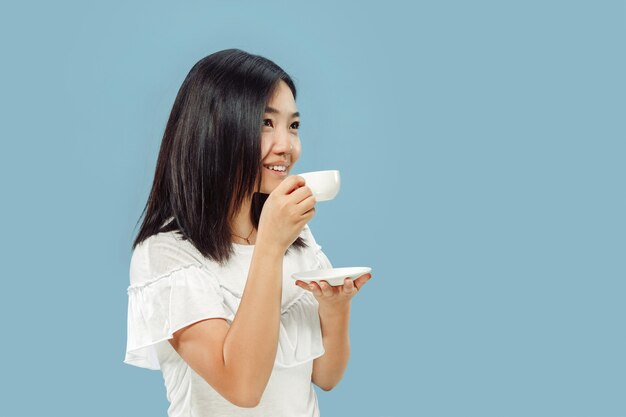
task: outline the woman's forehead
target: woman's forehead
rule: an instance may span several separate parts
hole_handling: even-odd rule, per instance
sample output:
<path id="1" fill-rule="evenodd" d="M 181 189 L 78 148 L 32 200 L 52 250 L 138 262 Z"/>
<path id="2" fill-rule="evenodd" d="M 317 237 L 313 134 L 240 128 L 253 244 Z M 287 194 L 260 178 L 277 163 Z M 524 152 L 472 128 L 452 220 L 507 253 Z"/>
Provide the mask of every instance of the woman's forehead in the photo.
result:
<path id="1" fill-rule="evenodd" d="M 299 115 L 297 109 L 291 90 L 285 82 L 281 80 L 274 92 L 267 105 L 265 111 L 267 113 L 273 113 L 285 116 L 296 117 Z"/>

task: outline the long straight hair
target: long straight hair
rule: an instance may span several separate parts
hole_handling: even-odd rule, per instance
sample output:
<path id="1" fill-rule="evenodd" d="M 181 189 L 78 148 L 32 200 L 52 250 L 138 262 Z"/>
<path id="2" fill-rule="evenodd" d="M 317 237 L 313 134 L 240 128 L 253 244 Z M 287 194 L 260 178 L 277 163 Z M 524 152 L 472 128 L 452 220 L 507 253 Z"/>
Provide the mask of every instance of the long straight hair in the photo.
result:
<path id="1" fill-rule="evenodd" d="M 236 49 L 229 49 L 214 53 L 202 59 L 192 67 L 176 96 L 164 133 L 157 161 L 154 179 L 147 203 L 142 213 L 143 221 L 132 248 L 153 235 L 163 232 L 176 231 L 206 257 L 223 265 L 227 263 L 234 252 L 231 239 L 232 235 L 230 224 L 234 208 L 238 208 L 247 198 L 252 198 L 250 217 L 254 226 L 258 228 L 261 211 L 268 194 L 260 193 L 260 181 L 262 170 L 260 142 L 262 119 L 267 103 L 281 80 L 288 84 L 295 100 L 296 89 L 291 77 L 271 60 Z M 299 236 L 289 249 L 306 247 L 304 240 Z"/>

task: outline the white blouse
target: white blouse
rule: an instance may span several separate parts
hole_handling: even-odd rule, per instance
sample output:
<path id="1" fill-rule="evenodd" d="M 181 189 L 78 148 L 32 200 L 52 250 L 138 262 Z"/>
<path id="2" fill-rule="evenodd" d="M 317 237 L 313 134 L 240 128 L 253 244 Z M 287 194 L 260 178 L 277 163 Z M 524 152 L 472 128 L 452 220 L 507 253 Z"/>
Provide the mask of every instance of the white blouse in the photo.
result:
<path id="1" fill-rule="evenodd" d="M 128 312 L 127 345 L 124 363 L 149 369 L 162 371 L 169 403 L 168 415 L 172 417 L 261 416 L 282 417 L 308 417 L 319 416 L 318 402 L 311 380 L 313 360 L 324 354 L 317 301 L 311 293 L 296 286 L 291 274 L 295 272 L 333 267 L 316 242 L 307 224 L 300 235 L 310 247 L 301 250 L 292 249 L 284 256 L 280 328 L 277 353 L 273 370 L 259 405 L 253 408 L 242 408 L 234 405 L 225 399 L 188 366 L 167 340 L 172 338 L 174 332 L 192 323 L 209 318 L 225 318 L 230 325 L 237 311 L 247 278 L 254 246 L 234 244 L 235 254 L 224 267 L 204 257 L 190 242 L 184 240 L 175 232 L 160 233 L 147 239 L 135 248 L 131 257 Z"/>

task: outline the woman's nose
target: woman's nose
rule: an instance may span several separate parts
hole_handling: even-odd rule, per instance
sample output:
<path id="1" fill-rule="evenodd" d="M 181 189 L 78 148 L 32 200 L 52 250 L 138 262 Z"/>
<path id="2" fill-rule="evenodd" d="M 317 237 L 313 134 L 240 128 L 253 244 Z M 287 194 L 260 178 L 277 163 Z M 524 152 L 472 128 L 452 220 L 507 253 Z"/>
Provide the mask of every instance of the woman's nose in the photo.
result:
<path id="1" fill-rule="evenodd" d="M 283 129 L 277 129 L 275 134 L 274 141 L 274 151 L 277 153 L 288 153 L 291 149 L 291 140 L 289 134 L 290 133 Z"/>

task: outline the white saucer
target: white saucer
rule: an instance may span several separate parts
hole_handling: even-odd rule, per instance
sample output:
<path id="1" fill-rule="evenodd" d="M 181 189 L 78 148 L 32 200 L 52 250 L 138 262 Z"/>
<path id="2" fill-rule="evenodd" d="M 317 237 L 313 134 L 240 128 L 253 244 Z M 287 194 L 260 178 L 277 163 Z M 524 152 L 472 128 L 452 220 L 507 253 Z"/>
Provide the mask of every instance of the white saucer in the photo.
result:
<path id="1" fill-rule="evenodd" d="M 300 280 L 307 283 L 314 282 L 326 281 L 332 286 L 336 286 L 343 285 L 345 278 L 355 279 L 362 275 L 369 273 L 372 269 L 369 267 L 345 267 L 341 268 L 323 269 L 300 272 L 292 274 L 292 278 L 296 280 Z"/>

